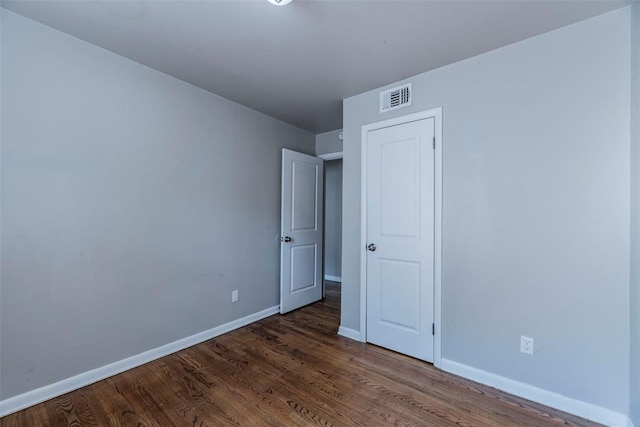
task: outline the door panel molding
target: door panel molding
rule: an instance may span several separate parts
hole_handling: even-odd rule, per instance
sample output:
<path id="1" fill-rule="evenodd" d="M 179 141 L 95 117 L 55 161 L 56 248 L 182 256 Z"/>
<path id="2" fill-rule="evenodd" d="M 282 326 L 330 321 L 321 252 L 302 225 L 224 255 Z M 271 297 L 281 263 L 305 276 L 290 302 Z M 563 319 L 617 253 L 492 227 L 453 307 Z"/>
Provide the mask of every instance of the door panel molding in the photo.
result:
<path id="1" fill-rule="evenodd" d="M 434 118 L 435 151 L 434 156 L 434 324 L 434 365 L 440 368 L 442 359 L 441 354 L 441 321 L 442 317 L 441 304 L 442 247 L 442 168 L 443 152 L 442 129 L 442 107 L 436 108 L 391 119 L 364 125 L 361 129 L 361 238 L 360 249 L 361 253 L 360 268 L 360 341 L 367 342 L 367 218 L 367 154 L 367 140 L 369 132 L 425 119 Z"/>

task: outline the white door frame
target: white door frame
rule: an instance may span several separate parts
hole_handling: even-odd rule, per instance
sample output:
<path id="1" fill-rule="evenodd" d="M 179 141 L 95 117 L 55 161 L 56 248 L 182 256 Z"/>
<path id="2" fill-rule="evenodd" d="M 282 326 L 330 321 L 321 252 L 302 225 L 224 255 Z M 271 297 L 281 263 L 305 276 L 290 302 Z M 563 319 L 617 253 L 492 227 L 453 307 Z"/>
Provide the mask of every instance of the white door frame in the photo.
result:
<path id="1" fill-rule="evenodd" d="M 434 192 L 434 238 L 435 242 L 434 253 L 434 321 L 435 325 L 434 346 L 434 366 L 440 367 L 441 363 L 441 284 L 442 262 L 442 160 L 443 156 L 442 141 L 442 107 L 428 110 L 362 126 L 361 131 L 361 240 L 360 249 L 361 253 L 360 284 L 360 339 L 366 343 L 367 333 L 366 327 L 367 311 L 367 252 L 366 248 L 367 240 L 367 162 L 367 140 L 368 132 L 419 120 L 430 118 L 434 118 L 435 136 L 434 181 L 435 185 Z"/>
<path id="2" fill-rule="evenodd" d="M 321 158 L 326 161 L 341 159 L 343 159 L 343 152 L 341 151 L 339 152 L 335 152 L 317 155 L 317 157 Z"/>

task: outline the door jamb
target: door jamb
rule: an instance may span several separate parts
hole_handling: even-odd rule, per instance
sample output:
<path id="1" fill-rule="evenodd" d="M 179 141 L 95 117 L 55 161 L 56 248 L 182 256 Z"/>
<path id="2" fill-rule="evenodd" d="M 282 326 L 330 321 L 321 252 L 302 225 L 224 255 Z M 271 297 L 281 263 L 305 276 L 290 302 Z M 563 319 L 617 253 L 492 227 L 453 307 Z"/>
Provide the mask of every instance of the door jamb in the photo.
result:
<path id="1" fill-rule="evenodd" d="M 335 152 L 317 155 L 317 157 L 321 158 L 326 161 L 333 160 L 342 159 L 343 157 L 343 152 L 341 151 L 339 152 Z"/>
<path id="2" fill-rule="evenodd" d="M 367 332 L 366 328 L 367 310 L 367 273 L 366 245 L 367 241 L 366 229 L 367 221 L 367 180 L 366 159 L 367 153 L 366 149 L 368 132 L 384 128 L 429 118 L 434 118 L 435 151 L 434 164 L 434 288 L 434 321 L 435 325 L 434 344 L 434 366 L 441 367 L 441 337 L 442 333 L 441 292 L 442 258 L 442 194 L 443 190 L 442 183 L 443 179 L 442 170 L 443 147 L 442 142 L 442 107 L 436 108 L 391 119 L 363 125 L 361 129 L 361 242 L 360 249 L 361 253 L 360 264 L 360 339 L 366 343 Z"/>

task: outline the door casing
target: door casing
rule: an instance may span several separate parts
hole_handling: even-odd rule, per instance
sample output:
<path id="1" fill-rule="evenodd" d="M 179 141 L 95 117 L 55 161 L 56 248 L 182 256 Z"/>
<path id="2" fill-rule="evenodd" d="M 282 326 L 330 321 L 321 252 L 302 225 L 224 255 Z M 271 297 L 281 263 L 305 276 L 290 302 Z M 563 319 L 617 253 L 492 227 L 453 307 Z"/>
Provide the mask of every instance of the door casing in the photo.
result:
<path id="1" fill-rule="evenodd" d="M 441 285 L 442 263 L 442 160 L 443 156 L 442 135 L 442 107 L 436 108 L 391 119 L 364 125 L 361 129 L 361 204 L 360 285 L 360 341 L 367 342 L 367 251 L 366 247 L 367 241 L 367 140 L 368 132 L 384 128 L 403 124 L 429 118 L 434 118 L 435 149 L 434 180 L 435 185 L 434 192 L 434 316 L 435 327 L 434 342 L 434 365 L 439 368 L 441 364 Z"/>

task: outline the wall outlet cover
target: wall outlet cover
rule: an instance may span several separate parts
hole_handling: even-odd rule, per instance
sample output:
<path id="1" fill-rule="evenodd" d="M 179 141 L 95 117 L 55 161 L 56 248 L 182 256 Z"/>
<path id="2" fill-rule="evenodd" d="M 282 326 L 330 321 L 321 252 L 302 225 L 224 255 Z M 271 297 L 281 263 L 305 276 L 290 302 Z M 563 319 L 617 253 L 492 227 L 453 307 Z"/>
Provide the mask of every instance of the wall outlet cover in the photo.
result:
<path id="1" fill-rule="evenodd" d="M 521 352 L 526 354 L 533 355 L 534 353 L 534 339 L 529 337 L 523 336 L 521 336 L 520 346 L 520 350 Z"/>

